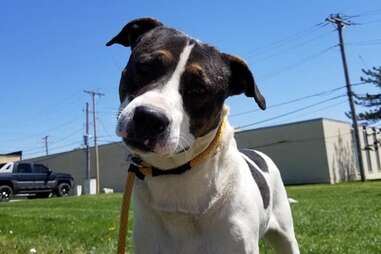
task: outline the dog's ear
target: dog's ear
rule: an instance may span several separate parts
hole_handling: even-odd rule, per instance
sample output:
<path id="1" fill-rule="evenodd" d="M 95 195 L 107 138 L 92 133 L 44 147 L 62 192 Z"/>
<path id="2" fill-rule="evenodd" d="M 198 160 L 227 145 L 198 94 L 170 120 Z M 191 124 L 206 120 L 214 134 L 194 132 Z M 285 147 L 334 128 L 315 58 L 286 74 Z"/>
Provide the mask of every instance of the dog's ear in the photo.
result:
<path id="1" fill-rule="evenodd" d="M 140 18 L 138 19 L 133 20 L 123 27 L 123 29 L 113 38 L 108 42 L 107 41 L 106 46 L 110 46 L 114 44 L 120 44 L 126 47 L 131 47 L 132 49 L 135 45 L 139 37 L 145 33 L 155 28 L 156 27 L 164 25 L 159 21 L 155 19 L 151 18 Z"/>
<path id="2" fill-rule="evenodd" d="M 266 103 L 265 99 L 259 90 L 256 84 L 253 76 L 248 66 L 241 58 L 234 56 L 228 54 L 222 53 L 222 58 L 230 69 L 229 86 L 229 96 L 245 93 L 244 94 L 249 97 L 253 97 L 258 105 L 262 110 L 266 110 Z"/>

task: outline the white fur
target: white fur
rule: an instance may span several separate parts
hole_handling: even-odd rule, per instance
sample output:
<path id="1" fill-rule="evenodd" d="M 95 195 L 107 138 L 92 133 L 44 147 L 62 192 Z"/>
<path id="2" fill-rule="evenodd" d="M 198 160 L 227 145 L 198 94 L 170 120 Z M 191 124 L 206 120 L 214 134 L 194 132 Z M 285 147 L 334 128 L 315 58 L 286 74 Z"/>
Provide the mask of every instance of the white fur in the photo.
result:
<path id="1" fill-rule="evenodd" d="M 258 242 L 263 236 L 267 237 L 278 251 L 277 253 L 286 253 L 295 254 L 299 253 L 293 230 L 291 211 L 288 203 L 287 196 L 278 171 L 275 165 L 267 156 L 263 155 L 269 167 L 269 172 L 266 178 L 270 186 L 272 198 L 268 209 L 264 209 L 260 192 L 244 159 L 237 149 L 233 130 L 229 125 L 223 136 L 222 144 L 217 154 L 200 165 L 181 175 L 154 177 L 146 177 L 144 181 L 136 181 L 134 193 L 134 210 L 135 214 L 134 227 L 135 253 L 140 254 L 155 254 L 159 253 L 172 254 L 189 254 L 193 253 L 212 254 L 255 254 L 259 253 Z"/>
<path id="2" fill-rule="evenodd" d="M 194 142 L 194 136 L 189 131 L 189 127 L 190 123 L 188 115 L 184 111 L 182 100 L 179 90 L 180 79 L 184 70 L 190 54 L 194 45 L 187 44 L 184 48 L 180 55 L 179 61 L 171 77 L 165 85 L 159 88 L 151 90 L 139 96 L 130 102 L 126 99 L 121 105 L 116 131 L 117 135 L 123 137 L 127 135 L 124 130 L 126 129 L 127 124 L 132 118 L 136 107 L 144 105 L 157 108 L 163 111 L 166 115 L 170 117 L 170 126 L 169 137 L 163 142 L 159 142 L 154 149 L 155 154 L 159 154 L 162 156 L 171 155 L 177 150 L 181 150 Z"/>
<path id="3" fill-rule="evenodd" d="M 271 191 L 269 208 L 264 209 L 260 191 L 253 178 L 246 162 L 237 148 L 232 127 L 228 123 L 222 138 L 222 142 L 216 154 L 183 174 L 154 177 L 146 177 L 143 181 L 137 180 L 134 189 L 134 242 L 136 254 L 259 254 L 258 241 L 263 237 L 269 240 L 278 253 L 291 254 L 298 254 L 299 252 L 293 229 L 292 216 L 286 193 L 277 167 L 266 155 L 259 153 L 265 159 L 269 169 L 269 173 L 263 173 Z M 156 145 L 154 153 L 142 153 L 132 150 L 133 153 L 138 153 L 144 161 L 162 169 L 174 168 L 187 162 L 205 149 L 213 139 L 216 133 L 216 129 L 204 136 L 196 139 L 189 132 L 189 117 L 184 110 L 179 88 L 180 79 L 194 45 L 186 45 L 181 54 L 179 62 L 169 81 L 161 88 L 151 90 L 141 95 L 130 102 L 126 100 L 121 106 L 121 113 L 118 119 L 117 134 L 123 137 L 128 121 L 132 119 L 135 107 L 143 105 L 159 108 L 170 118 L 170 135 L 164 144 Z M 175 152 L 189 145 L 191 149 L 177 154 Z"/>

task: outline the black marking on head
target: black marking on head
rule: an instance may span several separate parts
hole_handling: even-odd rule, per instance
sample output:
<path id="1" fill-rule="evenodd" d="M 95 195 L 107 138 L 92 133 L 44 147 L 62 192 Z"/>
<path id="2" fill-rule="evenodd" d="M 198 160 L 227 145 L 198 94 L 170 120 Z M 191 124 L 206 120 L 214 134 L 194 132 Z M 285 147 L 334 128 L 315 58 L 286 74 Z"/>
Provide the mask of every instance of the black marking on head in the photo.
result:
<path id="1" fill-rule="evenodd" d="M 132 46 L 131 47 L 133 48 L 136 44 L 138 41 L 140 36 L 149 31 L 159 26 L 160 26 L 164 25 L 162 23 L 155 19 L 151 18 L 147 17 L 149 18 L 141 18 L 133 20 L 123 27 L 123 29 L 113 38 L 108 42 L 107 41 L 106 46 L 110 46 L 114 44 L 120 44 L 126 47 Z"/>
<path id="2" fill-rule="evenodd" d="M 180 90 L 183 100 L 184 109 L 188 114 L 190 118 L 190 131 L 195 137 L 199 137 L 205 135 L 213 129 L 217 127 L 220 120 L 224 101 L 228 95 L 227 77 L 228 71 L 220 53 L 213 47 L 193 41 L 194 46 L 188 60 L 187 65 L 181 79 Z"/>
<path id="3" fill-rule="evenodd" d="M 131 21 L 123 28 L 121 32 L 110 41 L 107 46 L 117 43 L 126 46 L 131 46 L 132 51 L 127 65 L 122 74 L 119 90 L 121 103 L 128 97 L 129 102 L 136 97 L 148 91 L 166 84 L 178 64 L 180 55 L 187 43 L 194 45 L 181 78 L 179 86 L 179 91 L 183 100 L 183 106 L 190 119 L 190 133 L 197 138 L 205 135 L 212 130 L 216 128 L 221 120 L 221 114 L 225 99 L 230 96 L 243 93 L 254 98 L 262 110 L 266 107 L 265 100 L 259 91 L 252 75 L 246 63 L 237 57 L 222 53 L 213 47 L 195 40 L 174 29 L 166 27 L 160 22 L 151 18 L 143 18 Z"/>
<path id="4" fill-rule="evenodd" d="M 121 103 L 127 96 L 131 102 L 131 100 L 149 90 L 165 84 L 170 78 L 177 65 L 181 53 L 187 42 L 187 38 L 181 33 L 175 30 L 161 26 L 153 30 L 148 32 L 141 37 L 132 52 L 127 65 L 122 74 L 119 90 Z"/>
<path id="5" fill-rule="evenodd" d="M 246 161 L 248 166 L 255 181 L 260 191 L 262 197 L 264 209 L 267 209 L 269 205 L 270 201 L 270 189 L 265 178 L 259 170 L 248 162 Z"/>
<path id="6" fill-rule="evenodd" d="M 264 172 L 268 172 L 268 166 L 264 158 L 258 154 L 255 150 L 247 149 L 243 149 L 239 151 L 244 154 L 249 158 Z"/>

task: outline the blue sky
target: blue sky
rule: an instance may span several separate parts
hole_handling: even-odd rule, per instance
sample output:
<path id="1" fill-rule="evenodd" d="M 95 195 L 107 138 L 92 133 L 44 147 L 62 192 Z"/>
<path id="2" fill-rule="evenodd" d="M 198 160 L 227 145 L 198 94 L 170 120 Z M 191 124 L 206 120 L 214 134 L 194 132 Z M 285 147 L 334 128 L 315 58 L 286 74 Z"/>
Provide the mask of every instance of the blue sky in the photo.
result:
<path id="1" fill-rule="evenodd" d="M 0 84 L 1 88 L 0 105 L 0 153 L 24 150 L 25 158 L 44 154 L 42 137 L 49 135 L 49 146 L 51 153 L 73 149 L 81 146 L 84 124 L 84 104 L 91 99 L 83 90 L 90 89 L 105 93 L 104 97 L 97 99 L 98 111 L 98 129 L 101 144 L 119 139 L 114 135 L 115 115 L 118 105 L 118 84 L 121 70 L 127 62 L 130 50 L 121 46 L 105 47 L 105 43 L 113 36 L 131 19 L 144 16 L 156 17 L 168 26 L 174 27 L 215 46 L 224 52 L 239 55 L 248 62 L 260 88 L 271 106 L 297 98 L 336 88 L 344 85 L 343 72 L 337 42 L 337 35 L 332 25 L 324 26 L 320 24 L 331 13 L 340 13 L 359 16 L 351 20 L 359 24 L 344 29 L 351 79 L 353 83 L 358 82 L 361 75 L 361 69 L 381 65 L 381 2 L 364 0 L 328 1 L 200 1 L 102 1 L 98 0 L 84 1 L 33 1 L 21 0 L 16 1 L 2 1 L 0 5 Z M 251 126 L 259 127 L 319 117 L 347 120 L 344 114 L 349 109 L 345 97 L 329 100 L 346 92 L 341 89 L 294 103 L 241 115 L 235 115 L 258 108 L 252 99 L 236 96 L 227 101 L 231 109 L 231 123 L 237 127 L 275 117 L 300 108 L 309 108 L 299 112 Z M 363 85 L 353 88 L 360 93 L 375 90 Z"/>

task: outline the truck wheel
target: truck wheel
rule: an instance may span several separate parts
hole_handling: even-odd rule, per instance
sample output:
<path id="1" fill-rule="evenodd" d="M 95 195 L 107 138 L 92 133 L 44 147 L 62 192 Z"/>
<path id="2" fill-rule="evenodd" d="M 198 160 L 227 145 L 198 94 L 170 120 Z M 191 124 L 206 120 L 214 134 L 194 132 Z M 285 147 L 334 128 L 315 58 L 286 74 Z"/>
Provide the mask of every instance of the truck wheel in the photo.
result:
<path id="1" fill-rule="evenodd" d="M 13 196 L 13 190 L 10 186 L 6 185 L 2 185 L 1 187 L 0 185 L 0 202 L 6 202 L 10 200 Z"/>
<path id="2" fill-rule="evenodd" d="M 71 187 L 70 184 L 63 182 L 65 183 L 60 183 L 57 188 L 57 196 L 62 197 L 69 196 Z"/>

